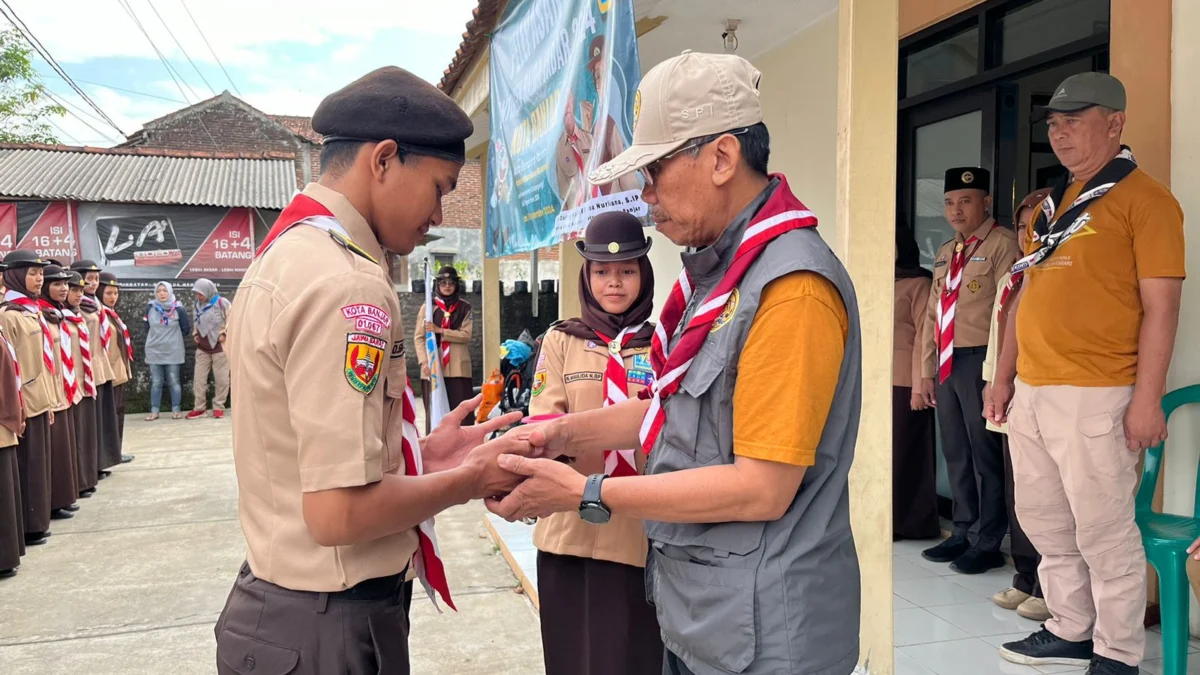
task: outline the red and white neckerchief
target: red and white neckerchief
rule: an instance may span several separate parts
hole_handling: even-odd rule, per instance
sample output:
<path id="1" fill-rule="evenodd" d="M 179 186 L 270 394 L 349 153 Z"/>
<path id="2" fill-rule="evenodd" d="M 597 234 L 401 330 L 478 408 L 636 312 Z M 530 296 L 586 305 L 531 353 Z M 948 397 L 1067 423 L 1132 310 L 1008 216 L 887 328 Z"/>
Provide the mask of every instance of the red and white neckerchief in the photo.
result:
<path id="1" fill-rule="evenodd" d="M 55 374 L 55 367 L 52 336 L 48 323 L 42 314 L 40 302 L 13 290 L 8 290 L 5 295 L 5 301 L 20 307 L 25 311 L 33 313 L 37 316 L 42 332 L 42 344 L 43 362 L 48 373 Z"/>
<path id="2" fill-rule="evenodd" d="M 120 330 L 125 341 L 126 355 L 129 361 L 133 361 L 133 350 L 130 335 L 127 326 L 122 320 L 116 311 L 109 307 L 104 306 L 101 311 L 108 316 L 109 320 L 115 323 L 115 327 Z"/>
<path id="3" fill-rule="evenodd" d="M 280 236 L 295 226 L 302 224 L 337 233 L 350 239 L 346 231 L 327 208 L 314 199 L 302 194 L 297 194 L 289 205 L 283 210 L 256 253 L 256 259 L 265 253 Z M 434 519 L 430 518 L 417 526 L 419 549 L 413 560 L 414 568 L 428 595 L 437 608 L 436 592 L 451 609 L 456 609 L 451 598 L 444 566 L 440 555 L 434 530 Z M 405 461 L 405 476 L 422 476 L 423 467 L 416 424 L 415 398 L 408 378 L 402 404 L 402 450 Z"/>
<path id="4" fill-rule="evenodd" d="M 664 305 L 651 347 L 651 359 L 656 381 L 650 396 L 651 402 L 640 431 L 643 450 L 649 454 L 666 420 L 664 404 L 680 387 L 683 379 L 709 333 L 713 322 L 719 317 L 747 270 L 774 239 L 790 231 L 818 225 L 815 215 L 796 198 L 782 175 L 776 174 L 771 177 L 780 181 L 771 196 L 745 228 L 742 239 L 725 274 L 700 305 L 674 345 L 668 339 L 675 334 L 690 303 L 695 289 L 687 269 L 682 272 Z"/>
<path id="5" fill-rule="evenodd" d="M 16 383 L 16 387 L 19 405 L 24 409 L 24 403 L 22 390 L 23 386 L 19 363 L 17 359 L 17 354 L 13 345 L 1 331 L 0 333 L 0 348 L 6 349 L 12 359 Z"/>
<path id="6" fill-rule="evenodd" d="M 1011 273 L 1008 281 L 1001 292 L 1000 301 L 996 311 L 996 319 L 998 322 L 1004 310 L 1005 305 L 1012 293 L 1016 291 L 1020 286 L 1023 280 L 1024 274 L 1026 267 Z M 1045 216 L 1048 223 L 1053 223 L 1054 208 L 1054 202 L 1052 196 L 1048 196 L 1042 201 L 1039 206 Z M 1079 198 L 1072 205 L 1072 206 L 1080 202 Z M 1032 227 L 1032 223 L 1028 226 Z M 1036 232 L 1034 236 L 1036 240 Z"/>
<path id="7" fill-rule="evenodd" d="M 622 351 L 644 324 L 624 328 L 615 338 L 610 338 L 597 331 L 597 335 L 607 347 L 608 355 L 604 376 L 604 397 L 603 408 L 628 400 L 628 375 L 622 355 Z M 604 450 L 605 474 L 614 477 L 637 475 L 634 450 Z"/>
<path id="8" fill-rule="evenodd" d="M 57 311 L 64 319 L 59 326 L 59 337 L 58 344 L 63 377 L 63 388 L 67 403 L 70 404 L 74 399 L 77 389 L 77 384 L 73 351 L 72 338 L 64 312 L 45 300 L 41 300 L 42 308 Z"/>
<path id="9" fill-rule="evenodd" d="M 956 305 L 958 300 L 964 268 L 968 259 L 982 243 L 983 239 L 973 235 L 965 241 L 956 244 L 941 297 L 937 307 L 937 321 L 935 327 L 938 350 L 938 382 L 943 384 L 949 377 L 952 370 L 954 343 Z M 994 222 L 989 231 L 997 226 Z"/>
<path id="10" fill-rule="evenodd" d="M 80 357 L 83 368 L 83 392 L 86 397 L 95 397 L 95 389 L 94 374 L 92 368 L 90 346 L 90 335 L 85 318 L 81 315 L 69 309 L 62 310 L 67 321 L 74 325 L 78 336 L 80 348 Z"/>
<path id="11" fill-rule="evenodd" d="M 109 343 L 112 337 L 112 327 L 110 323 L 104 306 L 96 299 L 92 299 L 98 309 L 98 317 L 100 332 L 100 345 L 103 351 L 107 352 Z"/>
<path id="12" fill-rule="evenodd" d="M 434 301 L 439 309 L 443 312 L 443 316 L 441 324 L 443 331 L 451 329 L 451 313 L 456 310 L 459 304 L 457 300 L 448 308 L 443 298 L 435 296 Z M 442 365 L 444 369 L 449 367 L 451 352 L 450 344 L 445 338 L 444 333 L 440 336 Z"/>

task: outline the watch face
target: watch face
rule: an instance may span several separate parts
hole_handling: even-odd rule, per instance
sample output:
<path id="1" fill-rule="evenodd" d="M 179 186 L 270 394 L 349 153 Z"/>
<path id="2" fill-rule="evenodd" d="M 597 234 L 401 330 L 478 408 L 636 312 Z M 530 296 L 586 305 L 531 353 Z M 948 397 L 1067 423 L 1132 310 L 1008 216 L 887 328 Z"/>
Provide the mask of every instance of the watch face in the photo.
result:
<path id="1" fill-rule="evenodd" d="M 611 513 L 605 507 L 599 504 L 591 503 L 581 505 L 579 512 L 581 519 L 587 522 L 595 524 L 605 524 L 609 522 Z"/>

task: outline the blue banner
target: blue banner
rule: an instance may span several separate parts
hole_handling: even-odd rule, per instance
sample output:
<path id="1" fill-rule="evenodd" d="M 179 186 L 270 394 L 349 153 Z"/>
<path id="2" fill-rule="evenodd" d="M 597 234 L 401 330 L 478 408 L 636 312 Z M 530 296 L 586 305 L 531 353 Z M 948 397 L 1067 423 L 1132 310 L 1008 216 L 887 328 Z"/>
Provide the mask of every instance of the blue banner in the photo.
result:
<path id="1" fill-rule="evenodd" d="M 636 173 L 610 185 L 594 186 L 586 180 L 587 173 L 616 156 L 630 144 L 632 137 L 634 97 L 641 77 L 632 0 L 523 0 L 510 2 L 492 37 L 490 69 L 490 137 L 487 184 L 488 195 L 486 256 L 495 257 L 530 251 L 581 235 L 591 217 L 605 211 L 624 210 L 644 218 L 647 206 L 641 201 L 641 175 Z"/>

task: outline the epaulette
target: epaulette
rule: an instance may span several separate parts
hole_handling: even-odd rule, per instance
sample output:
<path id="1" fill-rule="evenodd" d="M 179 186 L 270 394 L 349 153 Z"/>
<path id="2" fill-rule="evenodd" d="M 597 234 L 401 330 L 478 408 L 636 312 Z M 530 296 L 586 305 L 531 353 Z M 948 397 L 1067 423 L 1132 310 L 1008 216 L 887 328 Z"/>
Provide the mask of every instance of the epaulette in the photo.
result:
<path id="1" fill-rule="evenodd" d="M 375 264 L 379 262 L 367 252 L 348 238 L 333 230 L 329 230 L 329 234 L 334 241 L 348 250 L 366 259 Z"/>

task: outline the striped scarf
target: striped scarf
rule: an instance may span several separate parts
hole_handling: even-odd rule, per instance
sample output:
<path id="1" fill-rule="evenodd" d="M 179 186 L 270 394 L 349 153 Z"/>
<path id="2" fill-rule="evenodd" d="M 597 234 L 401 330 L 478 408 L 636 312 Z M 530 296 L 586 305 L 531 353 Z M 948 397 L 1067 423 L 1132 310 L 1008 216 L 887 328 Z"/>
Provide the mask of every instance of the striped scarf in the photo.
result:
<path id="1" fill-rule="evenodd" d="M 629 342 L 640 330 L 644 324 L 624 328 L 615 338 L 610 338 L 597 331 L 596 334 L 603 343 L 608 346 L 608 355 L 604 376 L 604 397 L 603 408 L 628 400 L 628 375 L 622 355 L 622 351 Z M 616 477 L 637 475 L 634 450 L 606 450 L 604 454 L 605 464 L 605 474 Z"/>
<path id="2" fill-rule="evenodd" d="M 95 382 L 92 367 L 90 345 L 90 335 L 84 316 L 69 309 L 64 309 L 63 314 L 67 321 L 75 326 L 79 340 L 80 354 L 83 370 L 83 393 L 85 397 L 95 397 Z"/>
<path id="3" fill-rule="evenodd" d="M 106 306 L 103 309 L 103 314 L 106 315 L 108 320 L 114 323 L 116 328 L 120 330 L 125 342 L 125 355 L 128 361 L 133 361 L 133 350 L 129 330 L 116 311 Z M 107 350 L 107 341 L 105 341 L 105 347 Z"/>
<path id="4" fill-rule="evenodd" d="M 956 307 L 960 291 L 963 274 L 967 261 L 982 243 L 983 239 L 973 235 L 964 242 L 957 243 L 948 269 L 944 287 L 938 303 L 935 329 L 939 363 L 938 382 L 943 383 L 948 379 L 952 371 L 955 328 Z M 998 226 L 994 223 L 988 232 Z"/>
<path id="5" fill-rule="evenodd" d="M 439 309 L 443 312 L 441 327 L 443 331 L 451 329 L 451 314 L 458 308 L 459 302 L 456 300 L 453 305 L 448 307 L 444 299 L 440 297 L 435 297 L 434 301 Z M 450 343 L 446 340 L 444 332 L 439 338 L 441 345 L 441 357 L 443 369 L 448 368 L 450 363 L 451 351 Z"/>

